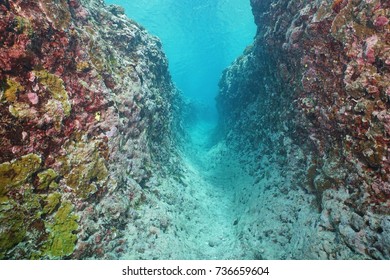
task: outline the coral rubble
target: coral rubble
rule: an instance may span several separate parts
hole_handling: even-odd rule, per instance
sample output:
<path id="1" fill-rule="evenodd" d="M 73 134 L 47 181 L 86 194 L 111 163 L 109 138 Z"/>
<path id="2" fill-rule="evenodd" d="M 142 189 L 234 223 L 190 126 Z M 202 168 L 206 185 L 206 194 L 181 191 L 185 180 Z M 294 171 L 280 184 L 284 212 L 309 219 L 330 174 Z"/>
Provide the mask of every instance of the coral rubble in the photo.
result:
<path id="1" fill-rule="evenodd" d="M 139 198 L 155 173 L 167 171 L 173 142 L 172 131 L 174 107 L 178 94 L 171 81 L 160 41 L 134 22 L 126 18 L 123 10 L 116 6 L 105 6 L 101 0 L 40 0 L 29 1 L 8 0 L 0 2 L 0 259 L 93 258 L 113 258 L 109 254 L 117 247 L 126 246 L 121 231 L 131 219 L 127 215 L 131 200 Z M 101 236 L 105 236 L 104 240 L 96 242 Z"/>
<path id="2" fill-rule="evenodd" d="M 262 174 L 262 166 L 271 164 L 286 180 L 268 179 L 277 191 L 271 193 L 266 203 L 278 205 L 284 203 L 292 224 L 301 225 L 307 217 L 297 214 L 295 207 L 291 207 L 291 202 L 312 204 L 313 212 L 305 227 L 311 229 L 301 241 L 303 232 L 293 232 L 285 227 L 267 232 L 243 233 L 247 239 L 274 241 L 284 251 L 284 255 L 256 253 L 259 257 L 273 258 L 370 259 L 390 259 L 390 156 L 389 152 L 390 56 L 390 2 L 383 0 L 250 0 L 258 29 L 253 45 L 225 71 L 221 80 L 218 105 L 221 118 L 220 127 L 231 146 L 239 150 L 243 159 L 252 165 L 252 170 L 262 183 L 267 174 Z M 265 206 L 260 206 L 269 216 L 277 215 Z M 249 220 L 243 227 L 252 227 Z M 309 195 L 299 194 L 301 190 Z"/>

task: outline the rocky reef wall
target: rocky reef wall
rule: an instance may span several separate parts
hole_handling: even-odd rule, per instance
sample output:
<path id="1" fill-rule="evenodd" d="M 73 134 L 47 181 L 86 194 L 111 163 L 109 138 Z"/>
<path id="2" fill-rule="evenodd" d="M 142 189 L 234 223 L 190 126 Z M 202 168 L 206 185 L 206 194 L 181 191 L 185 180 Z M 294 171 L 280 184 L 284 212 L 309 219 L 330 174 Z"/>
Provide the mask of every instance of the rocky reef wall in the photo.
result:
<path id="1" fill-rule="evenodd" d="M 157 182 L 156 176 L 169 172 L 174 140 L 172 130 L 176 104 L 178 97 L 167 69 L 167 60 L 162 52 L 160 41 L 147 33 L 144 29 L 125 17 L 123 9 L 116 6 L 105 6 L 101 0 L 41 0 L 37 1 L 1 0 L 0 5 L 0 259 L 116 258 L 125 250 L 126 244 L 122 231 L 131 220 L 130 213 L 148 198 L 144 190 Z"/>
<path id="2" fill-rule="evenodd" d="M 265 217 L 281 223 L 265 232 L 266 225 L 257 218 L 242 221 L 241 240 L 250 247 L 262 240 L 278 245 L 286 254 L 267 254 L 266 249 L 258 249 L 253 256 L 259 258 L 368 259 L 390 259 L 390 156 L 389 152 L 390 118 L 389 110 L 390 106 L 390 2 L 383 0 L 250 0 L 258 29 L 254 43 L 224 73 L 220 83 L 220 91 L 217 98 L 220 121 L 219 125 L 222 137 L 238 152 L 258 182 L 252 189 L 242 193 L 241 198 L 247 197 L 242 212 L 250 211 L 249 205 L 259 204 L 258 191 L 269 196 L 258 207 Z M 311 208 L 310 214 L 302 215 L 301 207 Z M 265 171 L 270 165 L 279 179 Z M 281 210 L 280 215 L 275 214 L 276 206 Z M 245 229 L 256 227 L 258 228 L 249 232 Z"/>

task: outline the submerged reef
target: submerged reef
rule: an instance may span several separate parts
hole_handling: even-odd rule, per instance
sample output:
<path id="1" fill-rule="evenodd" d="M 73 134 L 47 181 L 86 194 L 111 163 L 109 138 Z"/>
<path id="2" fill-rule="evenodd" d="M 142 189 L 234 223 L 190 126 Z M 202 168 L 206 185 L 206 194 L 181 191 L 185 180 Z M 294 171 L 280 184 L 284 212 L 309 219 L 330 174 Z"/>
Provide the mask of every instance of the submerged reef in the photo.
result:
<path id="1" fill-rule="evenodd" d="M 220 116 L 220 135 L 231 147 L 239 152 L 243 161 L 262 187 L 262 194 L 269 196 L 262 201 L 267 205 L 258 205 L 262 216 L 244 219 L 240 222 L 243 247 L 247 246 L 255 258 L 363 259 L 390 259 L 390 156 L 389 152 L 390 120 L 390 2 L 385 0 L 250 0 L 258 29 L 254 42 L 223 74 L 217 99 Z M 253 196 L 241 207 L 248 212 L 249 206 L 258 203 L 255 188 L 241 193 L 242 197 Z M 267 240 L 264 244 L 276 244 L 280 249 L 275 253 L 261 247 L 262 241 Z M 274 173 L 264 173 L 265 166 L 273 166 Z M 276 220 L 272 227 L 260 218 Z M 303 214 L 305 207 L 310 207 L 313 211 Z M 254 230 L 245 230 L 254 227 L 255 222 L 258 227 Z M 257 248 L 251 249 L 257 241 Z"/>
<path id="2" fill-rule="evenodd" d="M 220 119 L 215 133 L 194 118 L 200 110 L 182 100 L 170 77 L 167 59 L 163 53 L 160 41 L 124 15 L 124 10 L 117 5 L 106 6 L 102 0 L 2 0 L 0 4 L 0 259 L 150 259 L 173 258 L 314 259 L 390 259 L 390 159 L 389 148 L 390 126 L 390 6 L 388 0 L 250 0 L 258 30 L 252 45 L 223 72 L 217 102 Z"/>
<path id="3" fill-rule="evenodd" d="M 171 81 L 167 66 L 167 60 L 161 49 L 160 41 L 146 32 L 142 27 L 125 17 L 123 9 L 116 6 L 105 6 L 102 0 L 0 1 L 0 259 L 117 258 L 111 254 L 125 251 L 126 244 L 122 231 L 127 223 L 131 222 L 128 212 L 129 207 L 147 198 L 144 189 L 154 183 L 156 174 L 165 174 L 169 169 L 173 146 L 174 106 L 178 99 L 178 94 Z"/>

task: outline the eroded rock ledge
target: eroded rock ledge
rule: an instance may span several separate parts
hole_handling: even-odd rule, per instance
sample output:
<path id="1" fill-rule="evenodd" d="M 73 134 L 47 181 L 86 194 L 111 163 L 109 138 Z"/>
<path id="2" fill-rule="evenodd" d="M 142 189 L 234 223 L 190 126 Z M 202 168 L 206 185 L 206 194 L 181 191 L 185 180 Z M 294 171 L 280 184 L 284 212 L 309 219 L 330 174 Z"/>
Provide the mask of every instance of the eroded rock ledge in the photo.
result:
<path id="1" fill-rule="evenodd" d="M 122 239 L 121 231 L 132 218 L 127 216 L 129 207 L 134 208 L 148 197 L 143 190 L 156 183 L 156 173 L 169 172 L 173 143 L 172 129 L 174 112 L 173 108 L 178 96 L 167 69 L 167 60 L 161 49 L 161 43 L 134 22 L 126 18 L 122 9 L 116 6 L 105 7 L 101 0 L 12 1 L 0 1 L 0 228 L 0 258 L 32 259 L 37 258 L 111 258 L 125 250 L 126 240 Z"/>
<path id="2" fill-rule="evenodd" d="M 219 111 L 222 117 L 220 124 L 229 143 L 240 151 L 242 158 L 252 166 L 250 171 L 263 182 L 265 176 L 276 191 L 273 195 L 283 204 L 283 199 L 294 203 L 312 203 L 313 215 L 310 223 L 306 224 L 310 231 L 301 230 L 297 232 L 292 229 L 306 219 L 297 213 L 298 208 L 286 202 L 287 226 L 266 233 L 260 228 L 254 233 L 241 233 L 249 239 L 266 240 L 280 245 L 284 255 L 264 255 L 258 257 L 279 258 L 357 258 L 390 259 L 390 165 L 389 148 L 390 126 L 389 101 L 390 91 L 390 17 L 389 2 L 384 0 L 274 0 L 251 0 L 258 31 L 254 44 L 225 71 L 220 83 L 220 92 L 218 98 Z M 261 172 L 264 164 L 272 165 L 286 180 L 282 183 Z M 312 196 L 312 201 L 298 194 L 297 186 Z M 271 196 L 267 203 L 277 200 Z M 245 223 L 243 228 L 254 226 Z"/>

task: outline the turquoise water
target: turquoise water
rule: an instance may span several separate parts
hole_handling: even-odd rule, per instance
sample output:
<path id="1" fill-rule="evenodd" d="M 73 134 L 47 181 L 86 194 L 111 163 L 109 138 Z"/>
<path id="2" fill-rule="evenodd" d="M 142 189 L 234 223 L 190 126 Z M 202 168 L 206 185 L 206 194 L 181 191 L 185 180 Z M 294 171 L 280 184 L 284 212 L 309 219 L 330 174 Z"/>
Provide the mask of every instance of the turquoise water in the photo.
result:
<path id="1" fill-rule="evenodd" d="M 241 246 L 242 242 L 238 236 L 236 224 L 244 211 L 237 201 L 243 189 L 250 189 L 253 180 L 242 169 L 238 161 L 225 144 L 210 145 L 210 136 L 213 135 L 217 117 L 215 106 L 215 97 L 218 92 L 218 83 L 224 69 L 228 67 L 234 59 L 241 55 L 247 45 L 252 44 L 255 28 L 249 0 L 135 0 L 131 1 L 117 0 L 108 0 L 108 4 L 118 4 L 125 7 L 127 16 L 141 24 L 151 33 L 158 36 L 161 40 L 169 61 L 170 71 L 174 82 L 188 100 L 194 100 L 191 113 L 200 117 L 189 120 L 186 126 L 188 138 L 183 148 L 180 165 L 182 172 L 180 183 L 169 179 L 159 181 L 158 191 L 161 197 L 150 203 L 157 206 L 142 208 L 142 221 L 128 226 L 126 238 L 129 242 L 129 250 L 124 254 L 123 259 L 240 259 L 253 258 L 252 252 Z M 159 238 L 151 239 L 146 229 L 154 228 L 156 223 L 162 217 L 168 223 L 174 225 L 159 233 Z"/>
<path id="2" fill-rule="evenodd" d="M 124 7 L 127 15 L 142 25 L 151 33 L 158 36 L 162 41 L 164 50 L 168 57 L 170 70 L 173 80 L 186 97 L 205 103 L 215 115 L 215 106 L 214 99 L 218 90 L 218 84 L 222 71 L 236 58 L 242 53 L 246 46 L 252 43 L 256 28 L 254 22 L 249 0 L 129 0 L 106 0 L 106 4 L 117 4 Z"/>

